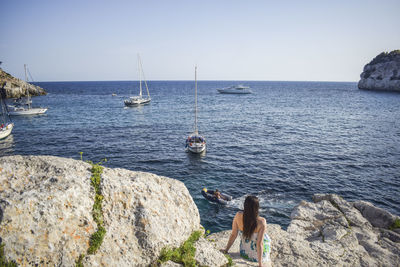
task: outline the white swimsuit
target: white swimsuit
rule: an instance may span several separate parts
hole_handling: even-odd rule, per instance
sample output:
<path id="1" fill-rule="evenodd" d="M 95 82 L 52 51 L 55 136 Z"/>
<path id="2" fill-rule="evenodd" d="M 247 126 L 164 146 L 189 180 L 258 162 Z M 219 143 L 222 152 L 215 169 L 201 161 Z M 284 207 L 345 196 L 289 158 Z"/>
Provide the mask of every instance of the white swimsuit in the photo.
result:
<path id="1" fill-rule="evenodd" d="M 250 239 L 250 240 L 244 238 L 242 231 L 238 231 L 240 232 L 241 239 L 240 246 L 240 253 L 241 257 L 245 259 L 251 261 L 256 262 L 258 261 L 257 252 L 257 241 L 258 233 L 253 233 Z M 268 235 L 265 232 L 263 240 L 263 245 L 262 262 L 266 262 L 270 261 L 271 241 Z"/>

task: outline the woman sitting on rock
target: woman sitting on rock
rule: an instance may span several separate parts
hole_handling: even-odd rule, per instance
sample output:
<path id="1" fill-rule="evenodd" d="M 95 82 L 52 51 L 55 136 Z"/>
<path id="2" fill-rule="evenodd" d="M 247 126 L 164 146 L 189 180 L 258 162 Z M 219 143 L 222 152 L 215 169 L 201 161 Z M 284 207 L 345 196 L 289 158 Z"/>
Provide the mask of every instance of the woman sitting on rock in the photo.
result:
<path id="1" fill-rule="evenodd" d="M 228 251 L 236 239 L 239 231 L 241 236 L 240 247 L 240 253 L 241 257 L 249 261 L 258 262 L 258 266 L 271 266 L 270 256 L 271 242 L 269 237 L 266 232 L 266 222 L 265 218 L 258 216 L 259 212 L 259 201 L 257 197 L 253 196 L 247 196 L 244 203 L 244 211 L 237 212 L 232 223 L 232 231 L 224 253 L 228 253 Z"/>

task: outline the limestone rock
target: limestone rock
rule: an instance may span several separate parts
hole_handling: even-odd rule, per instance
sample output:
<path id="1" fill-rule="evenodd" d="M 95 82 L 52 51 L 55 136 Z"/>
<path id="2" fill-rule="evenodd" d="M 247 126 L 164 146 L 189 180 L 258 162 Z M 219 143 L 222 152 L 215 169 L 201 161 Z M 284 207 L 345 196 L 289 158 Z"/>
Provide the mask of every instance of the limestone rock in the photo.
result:
<path id="1" fill-rule="evenodd" d="M 375 227 L 369 223 L 367 219 L 363 217 L 360 211 L 354 207 L 353 203 L 347 201 L 335 194 L 318 194 L 313 197 L 314 203 L 303 201 L 294 209 L 291 215 L 292 220 L 286 232 L 280 226 L 272 224 L 267 224 L 267 232 L 271 239 L 271 260 L 273 266 L 399 266 L 400 258 L 400 244 L 397 240 L 398 233 L 385 229 Z M 239 249 L 239 237 L 237 239 L 229 252 L 237 266 L 257 266 L 257 263 L 250 263 L 240 258 Z M 213 240 L 216 248 L 224 249 L 229 238 L 230 231 L 225 231 L 208 236 Z"/>
<path id="2" fill-rule="evenodd" d="M 168 261 L 162 264 L 161 265 L 160 267 L 180 267 L 184 265 L 182 264 L 176 263 L 172 261 Z"/>
<path id="3" fill-rule="evenodd" d="M 96 225 L 90 212 L 93 205 L 94 193 L 90 186 L 90 165 L 81 161 L 51 157 L 31 157 L 14 156 L 0 158 L 0 222 L 0 231 L 1 243 L 5 245 L 5 255 L 8 260 L 14 260 L 20 265 L 32 266 L 36 265 L 43 266 L 72 266 L 79 256 L 86 252 L 90 235 L 95 231 Z"/>
<path id="4" fill-rule="evenodd" d="M 184 184 L 180 181 L 143 172 L 134 172 L 123 169 L 110 169 L 106 168 L 103 172 L 102 179 L 103 179 L 102 190 L 104 198 L 103 203 L 103 210 L 105 226 L 107 233 L 99 250 L 95 255 L 88 256 L 85 263 L 89 266 L 103 266 L 112 264 L 116 266 L 146 266 L 157 259 L 162 248 L 166 246 L 177 247 L 187 240 L 191 233 L 200 228 L 200 218 L 197 208 Z"/>
<path id="5" fill-rule="evenodd" d="M 377 90 L 400 91 L 400 50 L 395 50 L 389 53 L 383 52 L 376 57 L 369 63 L 365 66 L 363 71 L 360 76 L 361 78 L 358 84 L 359 89 Z"/>
<path id="6" fill-rule="evenodd" d="M 228 262 L 227 258 L 217 249 L 213 246 L 212 242 L 210 242 L 203 238 L 200 238 L 195 244 L 196 251 L 195 256 L 196 261 L 198 262 L 200 266 L 223 266 L 227 264 Z"/>
<path id="7" fill-rule="evenodd" d="M 389 228 L 394 222 L 396 218 L 395 216 L 384 210 L 380 208 L 373 206 L 372 203 L 364 201 L 357 201 L 354 203 L 354 207 L 358 209 L 364 218 L 365 217 L 374 227 L 383 228 Z"/>
<path id="8" fill-rule="evenodd" d="M 4 82 L 5 83 L 5 87 L 6 93 L 7 98 L 13 98 L 26 97 L 29 90 L 29 95 L 31 96 L 46 95 L 46 91 L 42 88 L 38 86 L 28 83 L 20 79 L 16 78 L 0 69 L 0 86 L 2 86 Z"/>
<path id="9" fill-rule="evenodd" d="M 81 161 L 48 156 L 11 156 L 0 158 L 0 241 L 4 248 L 6 260 L 15 260 L 20 266 L 73 266 L 80 255 L 85 254 L 89 246 L 89 239 L 98 227 L 92 218 L 91 210 L 93 206 L 94 190 L 90 184 L 91 165 Z M 104 168 L 101 187 L 103 198 L 102 207 L 106 234 L 102 244 L 96 254 L 84 257 L 83 262 L 85 266 L 148 266 L 155 262 L 164 246 L 177 247 L 187 240 L 192 232 L 200 228 L 200 220 L 198 211 L 188 191 L 182 182 L 148 173 L 130 171 L 123 169 Z M 286 232 L 279 225 L 267 224 L 267 232 L 271 238 L 271 258 L 273 266 L 399 266 L 400 258 L 400 234 L 387 228 L 394 220 L 395 216 L 367 202 L 359 201 L 352 203 L 334 194 L 316 194 L 313 198 L 314 202 L 303 201 L 293 209 L 291 216 L 292 220 Z M 225 248 L 231 231 L 223 231 L 198 240 L 195 244 L 197 264 L 204 266 L 224 266 L 228 261 L 219 250 Z M 257 263 L 249 263 L 239 256 L 239 236 L 229 251 L 236 266 L 257 266 Z M 172 262 L 167 262 L 162 266 L 182 266 Z"/>
<path id="10" fill-rule="evenodd" d="M 5 245 L 5 255 L 7 260 L 14 260 L 21 265 L 74 266 L 80 254 L 85 254 L 88 248 L 90 235 L 98 228 L 93 220 L 91 212 L 93 205 L 94 191 L 90 184 L 91 165 L 81 161 L 48 156 L 11 156 L 0 158 L 0 242 Z M 85 266 L 147 266 L 156 260 L 162 247 L 169 246 L 177 247 L 189 237 L 191 233 L 200 227 L 199 213 L 188 191 L 182 182 L 176 180 L 147 173 L 105 168 L 102 177 L 102 183 L 104 226 L 107 232 L 101 246 L 95 255 L 86 256 L 83 261 Z"/>

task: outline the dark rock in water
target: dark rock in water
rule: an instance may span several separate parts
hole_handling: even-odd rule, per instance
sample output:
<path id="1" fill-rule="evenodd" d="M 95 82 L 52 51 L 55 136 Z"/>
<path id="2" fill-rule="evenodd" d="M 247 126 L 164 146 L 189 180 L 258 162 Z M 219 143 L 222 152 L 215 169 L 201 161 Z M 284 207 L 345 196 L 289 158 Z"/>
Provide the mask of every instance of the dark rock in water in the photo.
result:
<path id="1" fill-rule="evenodd" d="M 44 89 L 38 86 L 33 85 L 22 80 L 14 77 L 1 69 L 0 70 L 0 86 L 2 86 L 5 82 L 6 97 L 9 98 L 13 98 L 26 97 L 28 94 L 28 89 L 29 91 L 29 95 L 32 96 L 46 95 L 47 93 Z"/>
<path id="2" fill-rule="evenodd" d="M 359 89 L 375 90 L 392 91 L 400 91 L 400 50 L 394 50 L 389 53 L 383 52 L 377 56 L 369 63 L 365 66 L 363 71 L 360 75 L 361 79 L 358 84 Z"/>

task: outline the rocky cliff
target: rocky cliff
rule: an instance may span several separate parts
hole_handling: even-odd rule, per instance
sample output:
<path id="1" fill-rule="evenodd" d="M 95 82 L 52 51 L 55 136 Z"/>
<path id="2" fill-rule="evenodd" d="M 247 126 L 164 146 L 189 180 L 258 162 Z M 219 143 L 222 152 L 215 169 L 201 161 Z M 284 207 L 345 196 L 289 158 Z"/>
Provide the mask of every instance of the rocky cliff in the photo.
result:
<path id="1" fill-rule="evenodd" d="M 102 218 L 106 233 L 99 249 L 93 254 L 88 253 L 91 235 L 99 228 L 92 217 L 95 207 L 95 190 L 91 184 L 92 166 L 82 161 L 48 156 L 12 156 L 0 158 L 0 239 L 7 262 L 12 260 L 23 266 L 74 266 L 80 255 L 87 255 L 82 259 L 83 266 L 147 266 L 157 258 L 162 248 L 166 246 L 178 246 L 189 237 L 192 232 L 200 228 L 200 218 L 197 208 L 184 184 L 176 180 L 147 173 L 130 171 L 123 169 L 114 169 L 104 168 L 101 178 Z"/>
<path id="2" fill-rule="evenodd" d="M 27 96 L 27 90 L 29 90 L 29 94 L 32 96 L 45 95 L 47 94 L 44 89 L 38 86 L 33 85 L 22 80 L 14 77 L 11 75 L 7 73 L 0 68 L 0 86 L 2 86 L 5 82 L 5 86 L 7 98 L 16 98 L 23 97 Z"/>
<path id="3" fill-rule="evenodd" d="M 332 194 L 318 194 L 313 196 L 313 202 L 302 201 L 291 213 L 291 222 L 286 232 L 279 225 L 267 224 L 267 231 L 272 241 L 271 245 L 272 249 L 271 256 L 273 266 L 383 266 L 400 266 L 400 227 L 400 220 L 388 212 L 374 206 L 370 203 L 362 201 L 348 202 L 339 196 Z M 230 231 L 226 231 L 211 235 L 209 239 L 216 240 L 215 247 L 224 247 L 229 237 Z M 230 252 L 237 266 L 249 266 L 250 264 L 239 257 L 239 243 L 237 239 Z"/>
<path id="4" fill-rule="evenodd" d="M 360 76 L 361 78 L 357 86 L 361 89 L 373 90 L 396 91 L 400 91 L 400 50 L 395 50 L 389 53 L 384 52 L 375 57 L 372 61 L 365 66 L 363 71 Z"/>
<path id="5" fill-rule="evenodd" d="M 74 266 L 80 257 L 83 266 L 148 266 L 156 261 L 163 247 L 178 247 L 195 231 L 201 227 L 197 208 L 184 184 L 176 180 L 147 173 L 116 169 L 104 168 L 101 174 L 101 197 L 97 196 L 97 189 L 93 187 L 93 166 L 82 161 L 49 156 L 12 156 L 0 158 L 0 248 L 4 249 L 3 259 L 0 252 L 0 264 L 5 261 L 14 261 L 22 266 Z M 267 230 L 272 240 L 272 251 L 271 255 L 273 266 L 399 266 L 400 258 L 400 220 L 388 212 L 362 201 L 348 202 L 336 195 L 320 195 L 313 196 L 313 202 L 302 202 L 292 211 L 290 224 L 286 232 L 279 225 L 267 224 Z M 219 250 L 225 247 L 231 231 L 225 231 L 200 238 L 195 244 L 195 260 L 199 266 L 224 266 L 228 261 Z M 105 230 L 104 239 L 95 253 L 87 253 L 99 225 L 92 215 L 95 211 L 96 201 L 102 199 L 101 222 Z M 229 252 L 237 266 L 249 266 L 253 264 L 241 259 L 239 255 L 239 241 L 238 238 Z M 182 266 L 169 261 L 162 266 Z"/>

